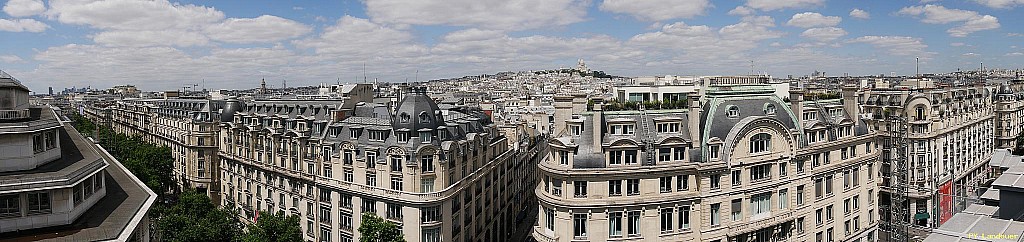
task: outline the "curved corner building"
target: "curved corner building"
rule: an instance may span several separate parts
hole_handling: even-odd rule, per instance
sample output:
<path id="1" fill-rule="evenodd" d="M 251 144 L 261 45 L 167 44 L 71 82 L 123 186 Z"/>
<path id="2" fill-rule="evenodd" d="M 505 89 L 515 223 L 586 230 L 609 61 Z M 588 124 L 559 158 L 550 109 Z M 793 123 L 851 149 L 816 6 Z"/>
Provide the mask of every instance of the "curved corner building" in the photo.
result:
<path id="1" fill-rule="evenodd" d="M 150 241 L 147 212 L 156 199 L 156 195 L 108 153 L 78 132 L 51 107 L 29 104 L 29 88 L 0 70 L 0 241 Z"/>
<path id="2" fill-rule="evenodd" d="M 879 161 L 876 135 L 859 118 L 856 89 L 843 89 L 843 95 L 809 94 L 805 101 L 803 90 L 792 90 L 787 98 L 778 97 L 769 85 L 740 84 L 708 87 L 703 94 L 688 93 L 687 107 L 655 108 L 649 107 L 644 110 L 626 105 L 596 102 L 592 107 L 572 106 L 572 99 L 556 98 L 556 121 L 554 138 L 549 143 L 550 153 L 539 165 L 537 193 L 540 211 L 533 236 L 542 241 L 875 241 L 878 216 L 876 201 Z"/>

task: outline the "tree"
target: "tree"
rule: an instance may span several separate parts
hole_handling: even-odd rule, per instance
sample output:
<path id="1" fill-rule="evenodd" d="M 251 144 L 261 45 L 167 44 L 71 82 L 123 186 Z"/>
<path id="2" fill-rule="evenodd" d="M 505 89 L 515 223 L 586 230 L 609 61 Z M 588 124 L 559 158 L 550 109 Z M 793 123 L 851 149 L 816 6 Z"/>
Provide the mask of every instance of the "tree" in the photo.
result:
<path id="1" fill-rule="evenodd" d="M 360 226 L 358 230 L 361 233 L 360 242 L 405 242 L 405 240 L 401 230 L 398 226 L 393 223 L 386 221 L 373 213 L 363 213 L 361 220 Z"/>
<path id="2" fill-rule="evenodd" d="M 217 208 L 206 195 L 192 190 L 187 190 L 180 194 L 178 201 L 172 206 L 166 209 L 158 219 L 158 230 L 163 241 L 179 241 L 183 242 L 196 241 L 211 241 L 230 242 L 243 235 L 243 226 L 235 211 Z"/>
<path id="3" fill-rule="evenodd" d="M 294 215 L 286 215 L 281 211 L 274 213 L 261 211 L 255 224 L 248 226 L 248 232 L 240 241 L 247 242 L 278 242 L 301 241 L 303 240 L 298 217 Z"/>

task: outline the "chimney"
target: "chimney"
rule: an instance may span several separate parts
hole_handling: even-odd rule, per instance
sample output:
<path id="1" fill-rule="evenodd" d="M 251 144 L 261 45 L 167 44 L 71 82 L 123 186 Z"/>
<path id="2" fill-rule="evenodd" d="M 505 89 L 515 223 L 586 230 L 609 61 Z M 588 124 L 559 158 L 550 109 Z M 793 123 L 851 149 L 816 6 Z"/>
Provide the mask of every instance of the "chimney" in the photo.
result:
<path id="1" fill-rule="evenodd" d="M 699 123 L 702 110 L 700 106 L 700 95 L 692 95 L 695 93 L 691 93 L 687 97 L 689 110 L 687 115 L 688 123 L 687 128 L 690 135 L 691 144 L 691 148 L 697 148 L 703 145 L 703 143 L 701 140 L 700 127 L 700 123 Z"/>
<path id="2" fill-rule="evenodd" d="M 803 120 L 802 104 L 801 104 L 804 98 L 804 90 L 801 88 L 790 89 L 790 107 L 797 119 L 801 124 Z"/>
<path id="3" fill-rule="evenodd" d="M 858 125 L 859 121 L 860 121 L 859 106 L 857 102 L 858 97 L 857 96 L 857 87 L 847 85 L 842 87 L 842 96 L 843 108 L 851 117 L 854 121 L 854 125 Z"/>
<path id="4" fill-rule="evenodd" d="M 593 140 L 592 145 L 594 146 L 593 150 L 598 153 L 603 153 L 602 147 L 603 121 L 603 103 L 595 102 L 593 107 L 593 111 L 592 122 L 590 126 L 593 133 Z"/>
<path id="5" fill-rule="evenodd" d="M 577 114 L 578 114 L 582 113 L 586 111 L 587 105 L 588 100 L 586 95 L 584 94 L 577 94 L 572 96 L 572 113 Z"/>
<path id="6" fill-rule="evenodd" d="M 552 135 L 559 135 L 566 127 L 566 121 L 570 118 L 573 113 L 572 108 L 572 102 L 573 100 L 571 96 L 554 96 L 554 105 L 555 110 L 554 117 L 554 130 L 550 130 Z"/>

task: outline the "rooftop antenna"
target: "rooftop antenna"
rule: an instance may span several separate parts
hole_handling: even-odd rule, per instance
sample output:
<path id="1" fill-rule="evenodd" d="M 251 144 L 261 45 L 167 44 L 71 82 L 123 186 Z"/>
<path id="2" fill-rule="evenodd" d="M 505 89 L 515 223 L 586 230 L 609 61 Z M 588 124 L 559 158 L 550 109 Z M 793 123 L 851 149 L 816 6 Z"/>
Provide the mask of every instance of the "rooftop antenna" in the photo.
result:
<path id="1" fill-rule="evenodd" d="M 416 70 L 415 73 L 415 82 L 418 82 L 418 70 Z"/>
<path id="2" fill-rule="evenodd" d="M 754 61 L 755 60 L 750 60 L 750 75 L 754 75 L 755 74 Z"/>
<path id="3" fill-rule="evenodd" d="M 362 83 L 366 83 L 367 82 L 366 69 L 365 61 L 362 66 L 363 75 L 364 79 L 363 81 L 365 81 Z"/>

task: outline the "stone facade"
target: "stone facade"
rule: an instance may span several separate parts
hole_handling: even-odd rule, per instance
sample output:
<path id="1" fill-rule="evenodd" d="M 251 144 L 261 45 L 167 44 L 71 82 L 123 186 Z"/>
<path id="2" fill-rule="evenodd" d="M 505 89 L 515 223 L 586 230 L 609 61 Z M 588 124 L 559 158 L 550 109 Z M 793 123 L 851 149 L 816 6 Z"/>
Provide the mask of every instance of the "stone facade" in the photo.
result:
<path id="1" fill-rule="evenodd" d="M 356 241 L 359 237 L 358 227 L 363 213 L 374 213 L 399 225 L 408 241 L 501 241 L 515 228 L 517 214 L 527 208 L 526 202 L 532 196 L 533 172 L 531 160 L 544 145 L 537 145 L 538 138 L 519 137 L 520 143 L 511 143 L 481 111 L 463 107 L 440 108 L 419 88 L 403 93 L 396 106 L 372 103 L 368 100 L 258 100 L 247 104 L 235 114 L 232 120 L 221 124 L 220 135 L 223 204 L 241 209 L 247 218 L 253 219 L 258 211 L 279 211 L 300 216 L 305 238 L 310 241 Z"/>
<path id="2" fill-rule="evenodd" d="M 688 93 L 689 108 L 661 110 L 651 107 L 634 110 L 604 111 L 600 99 L 589 109 L 572 108 L 569 104 L 555 104 L 557 112 L 572 114 L 556 127 L 547 158 L 539 164 L 539 185 L 537 189 L 539 215 L 533 237 L 543 241 L 875 241 L 878 216 L 875 197 L 878 191 L 878 164 L 877 133 L 871 131 L 857 117 L 855 98 L 803 101 L 802 90 L 792 90 L 791 102 L 783 101 L 768 84 L 731 84 L 708 87 L 703 94 Z"/>

